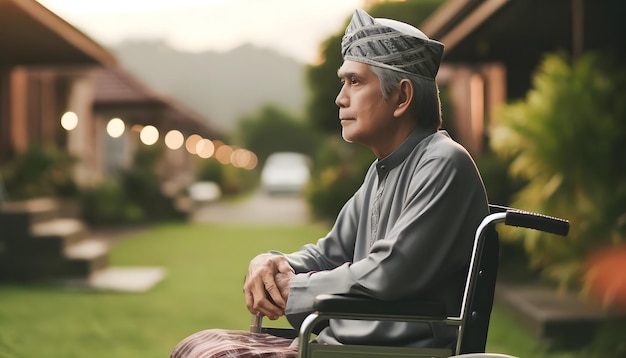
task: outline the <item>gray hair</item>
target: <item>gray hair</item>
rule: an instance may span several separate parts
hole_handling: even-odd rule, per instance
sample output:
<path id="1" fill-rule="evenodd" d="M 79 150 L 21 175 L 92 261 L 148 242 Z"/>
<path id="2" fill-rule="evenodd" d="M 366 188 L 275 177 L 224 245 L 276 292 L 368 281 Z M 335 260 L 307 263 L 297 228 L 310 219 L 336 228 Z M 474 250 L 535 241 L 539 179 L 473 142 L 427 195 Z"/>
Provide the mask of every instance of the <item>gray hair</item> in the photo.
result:
<path id="1" fill-rule="evenodd" d="M 417 123 L 419 127 L 426 128 L 439 129 L 442 123 L 441 106 L 438 87 L 435 81 L 385 68 L 369 65 L 370 70 L 379 78 L 383 99 L 387 100 L 391 94 L 397 87 L 399 83 L 402 79 L 407 79 L 411 81 L 414 87 L 414 99 L 411 106 L 413 113 L 417 118 Z"/>

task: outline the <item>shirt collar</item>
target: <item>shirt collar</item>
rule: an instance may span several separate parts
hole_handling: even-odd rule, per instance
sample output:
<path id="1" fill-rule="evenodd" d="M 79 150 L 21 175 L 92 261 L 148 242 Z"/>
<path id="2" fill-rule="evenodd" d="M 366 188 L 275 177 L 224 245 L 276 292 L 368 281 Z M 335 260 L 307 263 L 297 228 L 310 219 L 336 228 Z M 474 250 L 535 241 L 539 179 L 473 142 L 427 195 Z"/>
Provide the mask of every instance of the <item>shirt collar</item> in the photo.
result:
<path id="1" fill-rule="evenodd" d="M 398 148 L 385 158 L 376 160 L 376 166 L 379 182 L 382 182 L 382 179 L 385 178 L 389 171 L 390 171 L 404 161 L 418 144 L 421 141 L 428 136 L 436 132 L 435 130 L 429 129 L 424 129 L 416 128 L 402 144 Z"/>

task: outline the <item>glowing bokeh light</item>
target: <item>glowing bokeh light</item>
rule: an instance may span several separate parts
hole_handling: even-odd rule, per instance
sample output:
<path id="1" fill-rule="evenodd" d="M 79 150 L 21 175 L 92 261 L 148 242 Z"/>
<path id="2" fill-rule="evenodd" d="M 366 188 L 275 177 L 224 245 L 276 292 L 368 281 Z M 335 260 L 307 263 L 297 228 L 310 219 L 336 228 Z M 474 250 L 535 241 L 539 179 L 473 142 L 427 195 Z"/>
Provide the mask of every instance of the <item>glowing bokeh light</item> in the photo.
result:
<path id="1" fill-rule="evenodd" d="M 61 125 L 65 130 L 70 131 L 76 128 L 78 124 L 78 116 L 73 112 L 69 111 L 65 113 L 64 113 L 61 118 Z"/>
<path id="2" fill-rule="evenodd" d="M 166 146 L 171 149 L 175 150 L 181 148 L 184 143 L 184 137 L 182 133 L 180 131 L 176 130 L 171 130 L 165 135 L 164 139 Z"/>
<path id="3" fill-rule="evenodd" d="M 190 154 L 197 154 L 196 147 L 199 141 L 203 139 L 202 137 L 196 134 L 192 134 L 192 135 L 188 137 L 186 141 L 185 146 L 187 150 Z"/>
<path id="4" fill-rule="evenodd" d="M 157 128 L 151 125 L 148 125 L 143 128 L 140 133 L 140 138 L 142 142 L 146 145 L 152 145 L 156 143 L 159 137 L 159 133 Z"/>
<path id="5" fill-rule="evenodd" d="M 244 149 L 239 148 L 237 149 L 236 149 L 232 152 L 230 160 L 233 166 L 237 168 L 244 168 L 247 164 L 250 159 L 250 152 Z"/>
<path id="6" fill-rule="evenodd" d="M 213 143 L 216 150 L 220 147 L 224 145 L 224 143 L 220 140 L 214 140 Z"/>
<path id="7" fill-rule="evenodd" d="M 220 147 L 216 148 L 215 153 L 215 158 L 222 164 L 229 164 L 230 162 L 230 158 L 233 151 L 233 150 L 230 146 L 226 145 L 221 145 Z"/>
<path id="8" fill-rule="evenodd" d="M 255 169 L 258 164 L 258 158 L 255 153 L 251 152 L 249 152 L 250 154 L 250 159 L 248 163 L 248 164 L 243 168 L 247 170 L 251 170 Z"/>
<path id="9" fill-rule="evenodd" d="M 256 155 L 252 152 L 248 150 L 241 148 L 230 148 L 234 150 L 232 150 L 229 161 L 234 167 L 249 170 L 255 169 L 258 163 L 258 159 Z M 227 161 L 223 159 L 220 162 L 226 165 Z M 220 156 L 225 154 L 219 153 Z"/>
<path id="10" fill-rule="evenodd" d="M 205 159 L 210 157 L 214 154 L 215 150 L 214 144 L 209 140 L 207 139 L 201 139 L 196 145 L 196 151 L 198 156 Z"/>
<path id="11" fill-rule="evenodd" d="M 125 129 L 125 123 L 119 118 L 112 118 L 107 124 L 106 130 L 109 135 L 114 138 L 118 138 L 124 133 Z"/>

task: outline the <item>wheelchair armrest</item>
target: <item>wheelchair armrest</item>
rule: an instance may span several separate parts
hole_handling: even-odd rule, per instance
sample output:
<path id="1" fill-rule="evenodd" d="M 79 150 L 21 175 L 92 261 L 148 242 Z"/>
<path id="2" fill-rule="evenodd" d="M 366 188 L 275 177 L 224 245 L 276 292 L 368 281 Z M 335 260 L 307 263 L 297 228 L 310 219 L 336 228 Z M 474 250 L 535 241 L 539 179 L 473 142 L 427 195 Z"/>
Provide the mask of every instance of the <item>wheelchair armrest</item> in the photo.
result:
<path id="1" fill-rule="evenodd" d="M 427 317 L 435 319 L 446 319 L 446 314 L 445 305 L 441 302 L 412 300 L 390 301 L 382 301 L 370 298 L 360 296 L 338 295 L 323 294 L 317 296 L 314 302 L 314 307 L 316 311 L 328 314 L 336 313 L 345 314 L 388 316 L 396 316 L 401 317 L 412 316 Z"/>

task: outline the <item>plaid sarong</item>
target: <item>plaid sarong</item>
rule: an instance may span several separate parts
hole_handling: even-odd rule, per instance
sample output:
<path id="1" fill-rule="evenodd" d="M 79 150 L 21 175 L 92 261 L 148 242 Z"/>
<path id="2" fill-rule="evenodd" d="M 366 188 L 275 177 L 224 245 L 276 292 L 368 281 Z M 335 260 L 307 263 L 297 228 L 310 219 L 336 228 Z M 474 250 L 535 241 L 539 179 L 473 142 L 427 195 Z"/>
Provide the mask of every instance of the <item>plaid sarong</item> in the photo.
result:
<path id="1" fill-rule="evenodd" d="M 170 358 L 291 358 L 296 357 L 298 350 L 294 340 L 275 336 L 263 333 L 253 333 L 245 331 L 226 330 L 218 329 L 211 329 L 198 332 L 182 340 L 174 349 L 170 355 Z"/>

